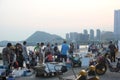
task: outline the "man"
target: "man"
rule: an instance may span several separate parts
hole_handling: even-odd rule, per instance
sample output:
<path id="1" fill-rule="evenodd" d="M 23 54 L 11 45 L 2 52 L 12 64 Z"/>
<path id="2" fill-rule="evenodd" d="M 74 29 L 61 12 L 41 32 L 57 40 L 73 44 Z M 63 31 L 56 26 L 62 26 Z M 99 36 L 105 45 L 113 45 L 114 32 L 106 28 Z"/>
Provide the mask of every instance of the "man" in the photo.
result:
<path id="1" fill-rule="evenodd" d="M 38 61 L 40 57 L 39 58 L 40 50 L 40 44 L 38 42 L 34 49 L 35 55 L 36 55 L 37 63 Z"/>
<path id="2" fill-rule="evenodd" d="M 36 54 L 37 56 L 39 54 L 40 48 L 40 44 L 38 42 L 34 49 L 34 51 Z"/>
<path id="3" fill-rule="evenodd" d="M 8 68 L 9 68 L 10 62 L 10 56 L 12 52 L 10 48 L 12 45 L 11 43 L 7 43 L 7 45 L 4 49 L 3 47 L 2 53 L 3 65 L 7 67 Z"/>
<path id="4" fill-rule="evenodd" d="M 115 63 L 115 51 L 116 47 L 115 46 L 112 42 L 113 41 L 108 42 L 110 43 L 108 47 L 110 51 L 110 57 L 112 63 L 114 61 Z"/>
<path id="5" fill-rule="evenodd" d="M 7 43 L 7 45 L 4 49 L 3 47 L 2 54 L 3 64 L 6 68 L 6 75 L 10 75 L 9 74 L 11 70 L 10 68 L 11 64 L 11 56 L 12 52 L 11 48 L 12 44 L 11 43 Z"/>
<path id="6" fill-rule="evenodd" d="M 62 60 L 63 58 L 66 62 L 67 60 L 67 55 L 69 48 L 68 43 L 67 45 L 66 41 L 64 41 L 61 48 L 61 54 Z"/>
<path id="7" fill-rule="evenodd" d="M 40 47 L 39 60 L 40 65 L 41 64 L 45 62 L 45 55 L 44 48 L 44 44 L 45 43 L 41 42 Z"/>
<path id="8" fill-rule="evenodd" d="M 29 56 L 27 52 L 27 47 L 26 46 L 27 42 L 25 41 L 24 41 L 22 46 L 22 50 L 23 50 L 22 54 L 24 58 L 26 66 L 28 69 L 30 68 L 29 63 Z"/>
<path id="9" fill-rule="evenodd" d="M 73 56 L 74 48 L 74 44 L 72 43 L 70 43 L 69 53 L 72 57 Z"/>

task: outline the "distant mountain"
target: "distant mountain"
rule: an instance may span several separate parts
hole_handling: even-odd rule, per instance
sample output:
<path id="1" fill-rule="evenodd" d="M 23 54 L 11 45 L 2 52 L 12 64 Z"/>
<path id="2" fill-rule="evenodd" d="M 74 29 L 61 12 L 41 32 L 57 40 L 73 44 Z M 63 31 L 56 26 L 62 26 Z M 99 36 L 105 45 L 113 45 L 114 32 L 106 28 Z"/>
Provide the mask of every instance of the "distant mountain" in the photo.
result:
<path id="1" fill-rule="evenodd" d="M 25 40 L 29 43 L 45 42 L 58 42 L 63 40 L 63 38 L 57 35 L 51 34 L 41 31 L 37 31 Z"/>
<path id="2" fill-rule="evenodd" d="M 53 43 L 58 42 L 56 43 L 61 43 L 63 40 L 63 38 L 59 36 L 54 34 L 50 34 L 42 31 L 36 31 L 36 32 L 31 35 L 31 36 L 26 39 L 27 43 L 27 45 L 33 46 L 31 45 L 36 45 L 36 43 L 41 42 L 47 43 L 48 42 Z M 6 46 L 8 42 L 12 43 L 14 45 L 18 42 L 22 43 L 24 41 L 9 41 L 3 40 L 5 41 L 0 41 L 0 47 L 5 46 Z"/>
<path id="3" fill-rule="evenodd" d="M 18 42 L 20 41 L 11 41 L 3 40 L 5 41 L 0 41 L 0 47 L 6 46 L 8 42 L 9 44 L 9 42 L 12 43 L 14 45 Z"/>

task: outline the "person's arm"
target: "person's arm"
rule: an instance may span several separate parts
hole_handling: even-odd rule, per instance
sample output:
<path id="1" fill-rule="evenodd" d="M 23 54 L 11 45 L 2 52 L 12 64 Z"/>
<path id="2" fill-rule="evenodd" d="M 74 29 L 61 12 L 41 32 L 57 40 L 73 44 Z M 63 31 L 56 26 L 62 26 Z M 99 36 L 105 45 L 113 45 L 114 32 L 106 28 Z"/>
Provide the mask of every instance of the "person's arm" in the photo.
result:
<path id="1" fill-rule="evenodd" d="M 35 46 L 34 51 L 35 52 L 37 47 L 38 46 Z"/>
<path id="2" fill-rule="evenodd" d="M 7 54 L 8 61 L 10 64 L 10 51 L 7 51 L 6 56 Z"/>

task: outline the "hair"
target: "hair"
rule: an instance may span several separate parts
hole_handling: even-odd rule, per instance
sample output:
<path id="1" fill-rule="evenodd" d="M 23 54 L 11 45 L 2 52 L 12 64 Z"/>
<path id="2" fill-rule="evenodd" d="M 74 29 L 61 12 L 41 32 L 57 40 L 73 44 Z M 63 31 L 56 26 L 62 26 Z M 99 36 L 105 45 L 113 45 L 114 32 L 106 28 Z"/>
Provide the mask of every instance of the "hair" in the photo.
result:
<path id="1" fill-rule="evenodd" d="M 23 45 L 26 45 L 28 43 L 25 41 L 23 41 Z"/>
<path id="2" fill-rule="evenodd" d="M 112 41 L 108 42 L 111 43 L 112 43 Z"/>
<path id="3" fill-rule="evenodd" d="M 11 43 L 7 43 L 7 47 L 9 47 L 13 45 Z"/>
<path id="4" fill-rule="evenodd" d="M 45 43 L 41 42 L 41 46 L 45 45 L 43 44 Z"/>
<path id="5" fill-rule="evenodd" d="M 39 45 L 39 43 L 36 44 Z"/>
<path id="6" fill-rule="evenodd" d="M 48 47 L 51 45 L 48 43 L 47 46 Z"/>
<path id="7" fill-rule="evenodd" d="M 66 43 L 65 39 L 63 42 L 64 43 Z"/>

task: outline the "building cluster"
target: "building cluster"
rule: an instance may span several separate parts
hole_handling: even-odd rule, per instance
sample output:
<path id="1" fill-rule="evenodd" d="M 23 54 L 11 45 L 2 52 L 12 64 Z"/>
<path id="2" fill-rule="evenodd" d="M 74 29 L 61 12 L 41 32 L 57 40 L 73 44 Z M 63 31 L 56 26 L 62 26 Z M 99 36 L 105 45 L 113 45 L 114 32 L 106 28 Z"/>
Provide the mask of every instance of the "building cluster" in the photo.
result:
<path id="1" fill-rule="evenodd" d="M 84 33 L 71 32 L 66 34 L 66 40 L 73 42 L 76 42 L 85 43 L 89 41 L 101 41 L 101 33 L 100 29 L 97 29 L 96 31 L 96 35 L 95 37 L 95 33 L 93 29 L 90 30 L 90 33 L 87 32 L 89 31 L 85 29 L 83 32 Z"/>
<path id="2" fill-rule="evenodd" d="M 86 29 L 82 32 L 84 33 L 71 32 L 66 34 L 66 40 L 74 42 L 83 43 L 85 43 L 91 41 L 98 41 L 96 42 L 100 41 L 98 42 L 103 41 L 116 40 L 114 41 L 120 40 L 120 10 L 115 10 L 114 13 L 114 32 L 110 31 L 102 31 L 99 29 L 96 30 L 96 34 L 95 36 L 95 31 L 92 29 L 91 28 L 88 34 L 88 31 Z"/>
<path id="3" fill-rule="evenodd" d="M 120 40 L 120 10 L 115 10 L 114 13 L 114 32 L 115 40 Z"/>

